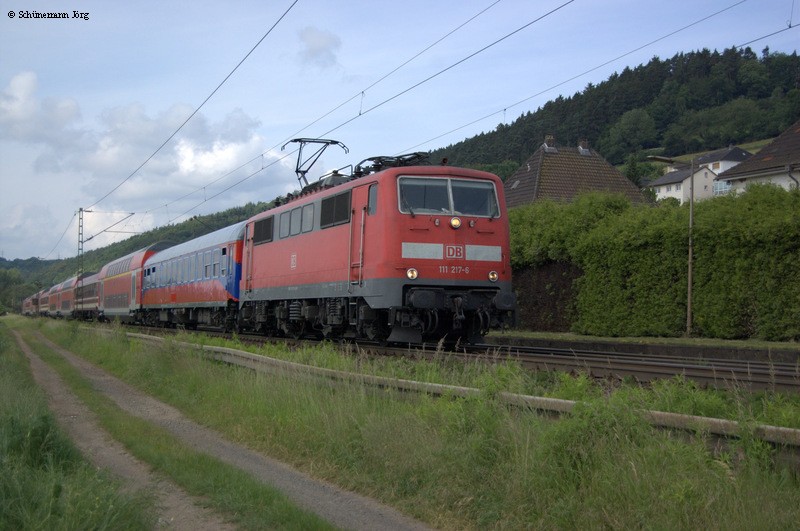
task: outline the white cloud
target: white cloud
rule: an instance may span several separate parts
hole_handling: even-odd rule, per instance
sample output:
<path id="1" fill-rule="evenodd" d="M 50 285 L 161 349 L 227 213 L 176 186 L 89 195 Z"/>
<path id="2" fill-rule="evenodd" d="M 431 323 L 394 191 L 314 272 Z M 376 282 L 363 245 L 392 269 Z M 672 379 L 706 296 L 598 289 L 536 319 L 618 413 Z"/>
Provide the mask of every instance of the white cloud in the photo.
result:
<path id="1" fill-rule="evenodd" d="M 75 100 L 67 98 L 41 100 L 37 98 L 38 78 L 34 72 L 23 72 L 14 76 L 0 95 L 0 138 L 27 143 L 42 143 L 49 144 L 56 148 L 73 147 L 83 133 L 71 127 L 80 120 L 80 108 Z"/>
<path id="2" fill-rule="evenodd" d="M 86 207 L 117 185 L 151 155 L 155 149 L 183 123 L 193 110 L 187 105 L 175 104 L 155 114 L 151 113 L 141 103 L 130 103 L 101 111 L 94 128 L 82 123 L 79 105 L 70 98 L 43 99 L 38 96 L 38 78 L 34 72 L 23 72 L 14 76 L 0 95 L 0 139 L 17 144 L 12 164 L 4 164 L 3 173 L 14 172 L 29 177 L 2 201 L 9 204 L 3 219 L 3 250 L 17 256 L 46 254 L 55 244 L 55 232 L 59 232 L 79 206 Z M 190 215 L 210 213 L 253 201 L 268 201 L 280 194 L 293 182 L 292 160 L 271 166 L 230 189 L 225 190 L 286 153 L 261 155 L 266 141 L 258 132 L 261 123 L 237 107 L 217 120 L 210 120 L 200 112 L 138 172 L 86 217 L 86 236 L 101 231 L 125 214 L 100 212 L 139 212 L 136 216 L 122 223 L 126 230 L 142 231 L 173 221 L 187 211 Z M 69 229 L 53 255 L 72 255 L 76 246 L 76 230 Z M 37 195 L 44 188 L 58 194 L 42 205 L 21 207 L 25 198 Z M 87 244 L 87 250 L 121 239 L 127 235 L 101 234 Z M 253 162 L 226 176 L 249 159 Z M 25 215 L 35 210 L 38 216 Z"/>
<path id="3" fill-rule="evenodd" d="M 301 60 L 305 63 L 313 65 L 322 68 L 327 68 L 338 64 L 337 54 L 341 47 L 342 41 L 338 36 L 330 32 L 309 26 L 302 29 L 298 33 L 302 46 L 300 53 Z"/>

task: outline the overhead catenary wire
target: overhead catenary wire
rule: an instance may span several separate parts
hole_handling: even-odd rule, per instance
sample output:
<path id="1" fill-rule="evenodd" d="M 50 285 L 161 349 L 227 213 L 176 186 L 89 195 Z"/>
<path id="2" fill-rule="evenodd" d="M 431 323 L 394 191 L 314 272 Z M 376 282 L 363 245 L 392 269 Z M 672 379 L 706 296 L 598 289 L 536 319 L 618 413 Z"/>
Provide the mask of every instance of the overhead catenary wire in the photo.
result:
<path id="1" fill-rule="evenodd" d="M 78 213 L 73 213 L 72 217 L 56 243 L 51 250 L 51 251 L 46 254 L 41 260 L 46 260 L 58 247 L 66 234 L 70 228 Z"/>
<path id="2" fill-rule="evenodd" d="M 586 75 L 630 55 L 708 20 L 746 2 L 748 0 L 741 0 L 726 7 L 692 22 L 678 29 L 672 31 L 620 55 L 553 85 L 534 94 L 526 97 L 489 114 L 485 115 L 470 122 L 426 140 L 418 144 L 407 148 L 398 153 L 411 151 L 421 146 L 449 135 L 457 131 L 470 126 L 501 113 L 505 113 L 508 109 L 513 108 L 563 85 Z"/>
<path id="3" fill-rule="evenodd" d="M 187 198 L 223 180 L 264 156 L 268 153 L 277 149 L 293 138 L 330 115 L 355 99 L 362 97 L 362 110 L 358 113 L 362 115 L 363 105 L 363 98 L 366 92 L 379 84 L 467 25 L 503 0 L 496 0 L 448 32 L 361 90 L 285 138 L 277 144 L 215 179 L 171 201 L 148 210 L 144 213 L 149 213 Z M 188 211 L 193 210 L 207 201 L 203 201 Z M 261 168 L 263 169 L 272 166 L 275 162 Z M 252 174 L 245 179 L 237 182 L 243 182 L 255 174 Z M 175 220 L 189 212 L 185 212 Z M 281 157 L 278 161 L 282 160 L 287 157 Z M 215 194 L 212 198 L 216 197 L 221 194 Z M 296 150 L 289 153 L 291 156 Z M 230 190 L 229 186 L 225 191 Z"/>
<path id="4" fill-rule="evenodd" d="M 321 137 L 325 137 L 332 132 L 375 110 L 401 96 L 415 89 L 474 57 L 547 17 L 562 9 L 576 0 L 568 0 L 555 8 L 527 23 L 498 39 L 443 69 L 386 99 L 375 105 L 363 111 L 359 111 L 358 114 L 320 135 Z M 248 176 L 226 189 L 226 191 L 244 182 L 262 170 L 260 170 Z M 206 201 L 202 202 L 180 216 L 186 215 L 192 210 Z M 356 96 L 349 101 L 360 95 L 360 91 Z"/>
<path id="5" fill-rule="evenodd" d="M 569 0 L 560 5 L 489 44 L 470 54 L 458 61 L 390 97 L 385 99 L 346 121 L 320 135 L 324 137 L 372 111 L 377 109 L 399 97 L 419 87 L 461 64 L 489 49 L 525 29 L 562 9 L 576 0 Z"/>
<path id="6" fill-rule="evenodd" d="M 92 208 L 107 198 L 117 190 L 137 173 L 165 147 L 177 134 L 217 92 L 222 86 L 226 82 L 265 39 L 286 16 L 299 0 L 294 0 L 290 5 L 268 30 L 217 86 L 168 138 L 158 146 L 154 152 L 149 156 L 132 172 L 112 189 L 99 199 L 94 202 L 89 208 Z"/>
<path id="7" fill-rule="evenodd" d="M 585 71 L 560 82 L 510 105 L 505 106 L 502 110 L 496 111 L 402 151 L 406 152 L 437 139 L 474 124 L 519 105 L 567 83 L 672 36 L 704 22 L 748 1 L 741 0 L 692 22 Z M 429 81 L 524 29 L 561 9 L 575 0 L 570 0 L 522 26 L 423 80 L 409 87 L 365 110 L 360 109 L 358 114 L 322 134 L 323 137 L 387 103 Z M 218 193 L 192 207 L 175 218 L 170 219 L 170 223 L 186 215 L 206 202 L 237 186 L 258 174 L 260 169 L 240 180 Z M 269 167 L 286 158 L 285 156 L 262 168 Z M 246 163 L 240 166 L 237 170 L 259 158 L 255 157 Z M 360 91 L 344 103 L 346 103 L 361 95 Z M 331 111 L 310 124 L 312 125 L 331 113 Z M 197 193 L 198 189 L 183 197 Z M 265 151 L 260 157 L 269 151 Z M 226 176 L 234 172 L 229 172 Z"/>
<path id="8" fill-rule="evenodd" d="M 795 29 L 799 26 L 792 26 L 790 21 L 789 26 L 785 28 L 779 30 L 757 38 L 736 46 L 736 48 L 743 48 L 753 43 L 770 37 L 792 29 Z"/>

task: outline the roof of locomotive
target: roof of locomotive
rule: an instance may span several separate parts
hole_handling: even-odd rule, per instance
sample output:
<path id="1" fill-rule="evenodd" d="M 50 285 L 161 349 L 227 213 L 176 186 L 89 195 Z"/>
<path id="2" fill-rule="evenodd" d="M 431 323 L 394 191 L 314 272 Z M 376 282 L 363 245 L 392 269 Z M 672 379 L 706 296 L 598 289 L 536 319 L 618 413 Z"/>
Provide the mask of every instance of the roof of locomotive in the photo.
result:
<path id="1" fill-rule="evenodd" d="M 427 176 L 442 177 L 447 176 L 490 179 L 498 183 L 498 193 L 502 193 L 502 180 L 494 174 L 480 170 L 453 166 L 449 166 L 444 165 L 410 165 L 390 166 L 352 176 L 343 175 L 335 172 L 322 177 L 317 181 L 306 187 L 297 195 L 289 194 L 287 201 L 279 204 L 250 218 L 247 222 L 259 220 L 296 207 L 299 201 L 309 198 L 322 198 L 338 193 L 343 190 L 361 185 L 365 180 L 374 179 L 390 178 L 396 176 Z"/>
<path id="2" fill-rule="evenodd" d="M 187 254 L 228 243 L 232 241 L 243 239 L 244 227 L 247 221 L 242 221 L 180 244 L 164 249 L 149 257 L 144 263 L 148 264 L 165 261 Z"/>

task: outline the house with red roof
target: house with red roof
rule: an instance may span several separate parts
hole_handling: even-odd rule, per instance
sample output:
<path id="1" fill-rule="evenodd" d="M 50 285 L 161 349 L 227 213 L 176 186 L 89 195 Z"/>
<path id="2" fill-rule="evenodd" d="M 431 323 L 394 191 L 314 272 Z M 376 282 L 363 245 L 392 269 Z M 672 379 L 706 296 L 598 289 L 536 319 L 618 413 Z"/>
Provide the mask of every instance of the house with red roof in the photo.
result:
<path id="1" fill-rule="evenodd" d="M 721 193 L 740 192 L 745 190 L 747 186 L 755 184 L 770 184 L 783 187 L 788 190 L 800 188 L 800 119 L 755 155 L 740 164 L 721 173 L 717 177 L 715 183 L 715 192 L 718 187 Z"/>
<path id="2" fill-rule="evenodd" d="M 605 192 L 622 194 L 635 203 L 646 203 L 645 197 L 635 185 L 594 150 L 589 148 L 587 142 L 583 141 L 576 147 L 556 145 L 553 135 L 547 135 L 544 142 L 527 160 L 521 167 L 506 180 L 504 185 L 507 207 L 511 208 L 534 202 L 538 200 L 571 201 L 579 194 L 587 192 Z"/>

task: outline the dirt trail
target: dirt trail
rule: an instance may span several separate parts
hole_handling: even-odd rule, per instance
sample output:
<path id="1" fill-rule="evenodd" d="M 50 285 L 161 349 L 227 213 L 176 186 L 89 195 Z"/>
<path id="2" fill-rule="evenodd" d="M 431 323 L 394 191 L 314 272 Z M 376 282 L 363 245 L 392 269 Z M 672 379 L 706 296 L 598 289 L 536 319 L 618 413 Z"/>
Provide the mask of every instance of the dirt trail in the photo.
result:
<path id="1" fill-rule="evenodd" d="M 150 467 L 129 454 L 123 445 L 111 437 L 100 425 L 96 417 L 82 401 L 70 390 L 57 373 L 46 364 L 31 350 L 18 333 L 13 331 L 17 342 L 30 363 L 31 370 L 37 385 L 45 391 L 50 409 L 60 425 L 82 453 L 96 466 L 104 469 L 125 482 L 127 488 L 134 491 L 145 491 L 154 496 L 159 510 L 159 527 L 184 531 L 201 530 L 231 530 L 236 528 L 208 509 L 200 506 L 201 500 L 187 494 L 173 483 L 150 471 Z"/>
<path id="2" fill-rule="evenodd" d="M 190 420 L 175 408 L 146 395 L 81 358 L 51 342 L 39 333 L 37 338 L 79 370 L 98 392 L 104 394 L 125 411 L 165 429 L 193 448 L 248 472 L 257 479 L 280 490 L 297 505 L 318 515 L 332 524 L 347 529 L 428 529 L 425 525 L 371 499 L 342 489 L 332 484 L 314 479 L 286 465 L 226 440 L 221 435 Z M 54 371 L 39 359 L 25 344 L 20 335 L 15 332 L 16 339 L 31 362 L 31 367 L 37 382 L 46 391 L 53 412 L 82 451 L 99 466 L 111 469 L 114 473 L 148 489 L 155 488 L 164 509 L 164 523 L 176 529 L 225 529 L 230 527 L 208 510 L 198 507 L 190 497 L 168 482 L 156 479 L 149 471 L 149 467 L 130 456 L 123 447 L 101 429 L 91 413 L 69 390 Z M 165 489 L 163 499 L 161 489 Z"/>

